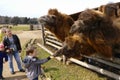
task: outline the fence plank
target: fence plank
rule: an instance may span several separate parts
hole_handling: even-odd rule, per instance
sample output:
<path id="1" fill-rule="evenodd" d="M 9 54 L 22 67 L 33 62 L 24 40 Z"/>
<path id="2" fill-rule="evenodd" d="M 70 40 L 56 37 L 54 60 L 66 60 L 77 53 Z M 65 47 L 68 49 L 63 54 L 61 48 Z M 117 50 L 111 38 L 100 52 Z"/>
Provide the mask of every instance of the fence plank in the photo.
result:
<path id="1" fill-rule="evenodd" d="M 46 42 L 46 44 L 56 48 L 58 49 L 62 48 L 61 47 L 54 44 L 55 43 Z"/>
<path id="2" fill-rule="evenodd" d="M 55 36 L 51 35 L 47 35 L 46 38 L 52 39 L 57 41 L 60 42 Z"/>
<path id="3" fill-rule="evenodd" d="M 87 56 L 84 57 L 97 61 L 101 63 L 103 63 L 110 66 L 115 67 L 115 68 L 120 69 L 120 65 L 118 64 L 112 63 L 108 61 L 103 60 L 98 58 Z"/>
<path id="4" fill-rule="evenodd" d="M 43 46 L 39 43 L 37 43 L 37 45 L 46 51 L 50 54 L 52 55 L 55 54 Z M 58 57 L 54 57 L 59 61 L 63 60 L 61 59 L 63 58 Z"/>
<path id="5" fill-rule="evenodd" d="M 58 42 L 59 41 L 52 40 L 47 38 L 46 41 L 53 43 L 60 46 L 61 47 L 62 47 L 62 43 Z"/>

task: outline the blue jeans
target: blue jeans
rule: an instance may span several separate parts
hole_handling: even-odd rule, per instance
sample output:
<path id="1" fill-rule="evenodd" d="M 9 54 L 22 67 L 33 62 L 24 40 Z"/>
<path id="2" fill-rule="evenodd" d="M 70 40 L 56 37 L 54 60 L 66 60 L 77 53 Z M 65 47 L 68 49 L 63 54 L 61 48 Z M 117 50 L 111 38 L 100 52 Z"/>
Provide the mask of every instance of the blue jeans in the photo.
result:
<path id="1" fill-rule="evenodd" d="M 37 77 L 32 80 L 38 80 L 38 77 Z"/>
<path id="2" fill-rule="evenodd" d="M 23 69 L 22 68 L 21 62 L 20 58 L 19 53 L 20 52 L 16 51 L 12 54 L 8 54 L 8 60 L 9 64 L 10 72 L 14 72 L 13 61 L 13 55 L 15 59 L 19 70 Z"/>

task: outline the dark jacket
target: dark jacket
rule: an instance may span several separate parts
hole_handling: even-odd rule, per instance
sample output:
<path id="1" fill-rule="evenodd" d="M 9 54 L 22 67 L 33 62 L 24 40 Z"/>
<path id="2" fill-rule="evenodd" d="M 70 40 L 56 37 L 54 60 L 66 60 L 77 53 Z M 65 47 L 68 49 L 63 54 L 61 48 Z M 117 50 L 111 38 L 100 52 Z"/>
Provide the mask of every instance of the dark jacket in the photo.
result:
<path id="1" fill-rule="evenodd" d="M 43 59 L 39 59 L 36 57 L 28 56 L 27 55 L 23 61 L 23 65 L 25 68 L 27 73 L 27 77 L 30 79 L 28 80 L 32 80 L 37 77 L 41 74 L 42 74 L 41 68 L 41 64 L 45 63 L 51 59 L 50 57 Z"/>
<path id="2" fill-rule="evenodd" d="M 20 41 L 17 35 L 13 34 L 12 36 L 13 36 L 14 43 L 16 46 L 18 51 L 23 49 L 21 47 Z M 9 39 L 7 38 L 9 37 L 5 37 L 3 41 L 4 47 L 5 45 L 5 49 L 9 49 L 11 44 L 10 43 Z"/>
<path id="3" fill-rule="evenodd" d="M 4 51 L 0 51 L 0 65 L 3 64 L 3 58 L 5 58 L 5 61 L 8 61 L 8 57 L 6 53 Z"/>

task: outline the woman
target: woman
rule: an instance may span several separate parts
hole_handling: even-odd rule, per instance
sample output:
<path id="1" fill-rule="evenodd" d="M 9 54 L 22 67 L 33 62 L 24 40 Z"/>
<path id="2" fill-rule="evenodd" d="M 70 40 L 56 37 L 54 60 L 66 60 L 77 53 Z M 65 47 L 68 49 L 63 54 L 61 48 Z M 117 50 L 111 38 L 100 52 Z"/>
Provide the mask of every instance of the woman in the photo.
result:
<path id="1" fill-rule="evenodd" d="M 5 47 L 5 49 L 8 54 L 8 58 L 9 66 L 11 74 L 15 74 L 13 64 L 13 55 L 17 63 L 19 71 L 21 72 L 25 72 L 22 67 L 21 64 L 21 62 L 19 54 L 21 51 L 21 46 L 20 41 L 17 35 L 13 34 L 12 33 L 10 29 L 6 29 L 6 35 L 3 41 L 3 43 Z"/>

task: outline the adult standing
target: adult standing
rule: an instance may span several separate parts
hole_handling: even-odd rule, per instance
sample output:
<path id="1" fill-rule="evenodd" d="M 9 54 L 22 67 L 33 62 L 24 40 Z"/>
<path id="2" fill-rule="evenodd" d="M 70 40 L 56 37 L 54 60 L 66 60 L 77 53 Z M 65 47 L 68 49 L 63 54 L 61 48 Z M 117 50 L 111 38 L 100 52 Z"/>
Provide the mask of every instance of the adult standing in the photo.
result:
<path id="1" fill-rule="evenodd" d="M 10 29 L 6 29 L 6 36 L 4 38 L 3 43 L 5 47 L 5 49 L 8 54 L 8 58 L 9 66 L 11 74 L 15 74 L 14 70 L 13 61 L 13 55 L 17 63 L 18 68 L 20 72 L 25 72 L 25 70 L 23 70 L 21 63 L 20 57 L 19 54 L 21 51 L 22 50 L 19 38 L 18 37 L 16 34 L 12 34 L 12 31 Z"/>

